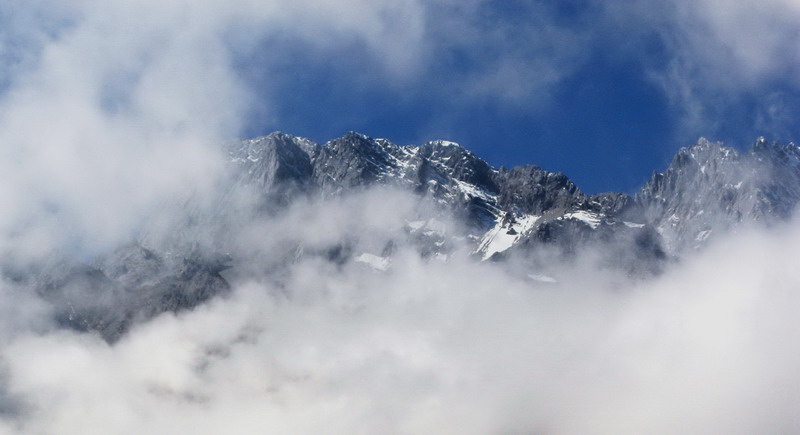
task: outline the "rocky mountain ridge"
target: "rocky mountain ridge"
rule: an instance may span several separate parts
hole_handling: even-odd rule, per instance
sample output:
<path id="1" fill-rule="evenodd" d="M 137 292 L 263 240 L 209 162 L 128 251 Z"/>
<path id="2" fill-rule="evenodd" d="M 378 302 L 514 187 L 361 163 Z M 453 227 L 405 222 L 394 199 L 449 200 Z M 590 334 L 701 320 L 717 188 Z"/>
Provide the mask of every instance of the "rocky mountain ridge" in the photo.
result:
<path id="1" fill-rule="evenodd" d="M 281 160 L 278 167 L 311 167 L 293 181 L 310 187 L 319 195 L 337 195 L 352 190 L 378 184 L 399 186 L 433 199 L 454 212 L 466 222 L 476 243 L 476 253 L 483 259 L 494 258 L 539 244 L 556 242 L 568 250 L 586 242 L 629 237 L 649 240 L 651 249 L 648 257 L 679 256 L 700 246 L 715 233 L 724 232 L 743 222 L 762 221 L 768 222 L 787 218 L 800 200 L 800 148 L 792 144 L 770 143 L 760 137 L 748 153 L 742 154 L 731 148 L 701 138 L 697 144 L 680 149 L 665 172 L 656 172 L 634 196 L 616 192 L 586 195 L 564 173 L 550 172 L 533 165 L 510 168 L 495 168 L 456 143 L 439 140 L 416 146 L 399 146 L 385 139 L 376 139 L 354 132 L 320 145 L 306 139 L 277 132 L 245 143 L 257 143 L 265 149 L 282 149 L 294 158 Z M 245 161 L 243 148 L 231 148 L 233 163 Z M 264 189 L 280 189 L 280 183 L 270 183 L 262 177 Z M 242 170 L 255 174 L 262 173 L 246 166 Z M 276 164 L 268 158 L 260 168 Z"/>
<path id="2" fill-rule="evenodd" d="M 696 145 L 680 149 L 665 172 L 656 172 L 634 196 L 621 193 L 584 194 L 566 175 L 531 165 L 497 169 L 458 144 L 442 140 L 404 146 L 352 132 L 321 145 L 304 138 L 279 132 L 226 145 L 231 177 L 213 213 L 199 211 L 172 225 L 178 242 L 160 247 L 143 238 L 86 264 L 69 260 L 14 279 L 33 281 L 38 292 L 54 305 L 57 322 L 74 329 L 97 331 L 110 342 L 119 338 L 133 323 L 165 312 L 190 308 L 228 290 L 224 269 L 239 273 L 248 266 L 279 275 L 281 267 L 313 254 L 335 263 L 360 262 L 382 273 L 389 269 L 396 240 L 390 239 L 369 253 L 344 240 L 314 249 L 289 241 L 280 246 L 276 264 L 258 263 L 263 255 L 256 252 L 234 252 L 235 228 L 239 216 L 273 216 L 302 200 L 337 200 L 378 185 L 413 193 L 418 200 L 434 205 L 434 212 L 419 220 L 407 221 L 403 228 L 386 229 L 399 235 L 423 257 L 446 261 L 454 245 L 467 246 L 475 261 L 524 261 L 535 272 L 545 258 L 570 258 L 594 246 L 602 249 L 602 264 L 640 277 L 658 273 L 667 263 L 707 244 L 716 235 L 753 222 L 773 223 L 788 218 L 800 200 L 800 148 L 792 144 L 769 143 L 760 137 L 747 154 L 701 138 Z M 459 231 L 443 230 L 435 216 L 455 217 Z M 253 197 L 254 208 L 248 211 L 231 202 L 232 197 Z M 197 234 L 210 234 L 224 242 L 204 245 L 195 239 Z"/>

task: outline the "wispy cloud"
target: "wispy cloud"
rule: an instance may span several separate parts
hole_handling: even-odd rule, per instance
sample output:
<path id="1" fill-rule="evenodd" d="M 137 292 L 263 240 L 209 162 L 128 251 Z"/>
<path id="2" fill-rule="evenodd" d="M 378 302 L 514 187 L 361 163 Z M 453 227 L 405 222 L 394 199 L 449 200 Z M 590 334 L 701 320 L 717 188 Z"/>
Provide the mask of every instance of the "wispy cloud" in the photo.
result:
<path id="1" fill-rule="evenodd" d="M 312 432 L 555 432 L 797 432 L 794 407 L 800 392 L 796 371 L 800 359 L 796 323 L 798 279 L 792 263 L 799 235 L 792 227 L 779 233 L 741 234 L 651 282 L 633 282 L 585 263 L 560 265 L 559 284 L 539 285 L 494 264 L 478 264 L 456 255 L 448 264 L 425 260 L 399 247 L 390 273 L 377 273 L 354 262 L 338 265 L 312 259 L 294 265 L 280 286 L 254 264 L 235 284 L 233 295 L 180 315 L 167 314 L 136 328 L 114 347 L 91 335 L 58 330 L 49 321 L 47 306 L 13 279 L 0 284 L 0 431 L 37 433 Z M 636 2 L 630 10 L 593 6 L 571 24 L 558 19 L 564 12 L 536 4 L 489 17 L 486 2 L 358 1 L 83 1 L 70 2 L 12 2 L 1 12 L 0 53 L 11 60 L 0 72 L 0 253 L 11 261 L 35 260 L 58 251 L 88 257 L 133 238 L 148 220 L 179 215 L 187 198 L 209 198 L 224 173 L 219 143 L 240 133 L 245 114 L 257 104 L 235 66 L 236 57 L 271 50 L 270 41 L 301 41 L 311 54 L 352 53 L 335 59 L 337 67 L 356 59 L 375 68 L 358 77 L 409 89 L 428 76 L 457 102 L 498 98 L 501 102 L 547 101 L 549 91 L 586 64 L 589 50 L 619 48 L 619 56 L 642 56 L 648 46 L 602 34 L 621 22 L 631 23 L 631 35 L 657 35 L 664 47 L 649 71 L 689 122 L 708 122 L 717 104 L 730 104 L 778 79 L 796 92 L 798 9 L 795 2 Z M 418 212 L 412 198 L 367 192 L 357 203 L 311 203 L 280 218 L 239 222 L 233 242 L 269 264 L 288 238 L 319 249 L 345 238 L 366 251 L 378 249 L 390 238 L 380 230 Z M 763 124 L 795 108 L 775 94 L 766 101 Z M 266 82 L 291 80 L 265 63 Z"/>
<path id="2" fill-rule="evenodd" d="M 705 134 L 717 135 L 732 131 L 738 134 L 744 132 L 731 124 L 746 123 L 745 134 L 759 129 L 762 134 L 786 135 L 785 127 L 778 125 L 780 117 L 769 123 L 754 122 L 754 114 L 731 114 L 752 106 L 760 113 L 769 113 L 776 93 L 794 99 L 800 89 L 796 74 L 800 66 L 800 54 L 797 49 L 800 36 L 800 10 L 796 2 L 780 0 L 762 2 L 746 1 L 733 3 L 713 0 L 695 2 L 659 2 L 639 1 L 627 6 L 613 5 L 607 11 L 620 24 L 629 22 L 635 38 L 655 34 L 663 45 L 663 53 L 654 59 L 650 59 L 649 74 L 662 89 L 682 118 L 685 131 L 692 135 Z M 639 55 L 646 59 L 648 53 L 640 51 Z"/>
<path id="3" fill-rule="evenodd" d="M 785 431 L 797 430 L 793 404 L 800 392 L 795 368 L 800 359 L 795 324 L 797 278 L 791 271 L 798 234 L 794 225 L 774 232 L 746 233 L 720 243 L 654 281 L 634 281 L 596 269 L 591 263 L 553 264 L 558 283 L 534 282 L 498 263 L 477 264 L 463 256 L 453 256 L 449 262 L 424 261 L 400 244 L 388 272 L 378 272 L 354 261 L 336 265 L 312 256 L 293 265 L 276 286 L 271 278 L 256 275 L 237 283 L 232 295 L 179 315 L 166 314 L 138 327 L 113 347 L 91 335 L 55 330 L 42 334 L 19 328 L 1 346 L 9 395 L 21 410 L 3 421 L 8 431 L 78 433 L 89 433 L 132 432 L 260 433 L 266 431 L 348 433 L 358 432 L 475 433 L 538 431 L 565 433 Z M 301 205 L 296 214 L 254 224 L 270 230 L 258 238 L 262 260 L 279 254 L 280 237 L 291 237 L 315 247 L 343 239 L 354 240 L 356 250 L 382 245 L 388 227 L 417 214 L 415 200 L 387 192 L 368 192 L 352 199 L 361 207 L 349 207 L 336 201 Z M 36 311 L 19 317 L 37 319 Z"/>
<path id="4" fill-rule="evenodd" d="M 579 50 L 572 34 L 548 23 L 548 11 L 542 7 L 523 9 L 534 21 L 517 34 L 518 25 L 507 26 L 501 17 L 482 22 L 487 6 L 481 2 L 458 3 L 445 1 L 429 4 L 411 0 L 400 2 L 298 2 L 294 1 L 170 2 L 84 1 L 67 4 L 48 2 L 12 2 L 4 14 L 3 55 L 17 60 L 1 72 L 6 87 L 0 95 L 0 139 L 5 157 L 0 163 L 3 174 L 1 231 L 29 238 L 29 246 L 45 252 L 55 247 L 34 240 L 58 241 L 61 246 L 111 245 L 135 231 L 142 217 L 153 213 L 163 204 L 214 183 L 218 144 L 240 132 L 250 110 L 261 104 L 269 113 L 278 101 L 257 102 L 234 66 L 238 56 L 251 55 L 260 49 L 269 53 L 278 36 L 304 42 L 312 51 L 331 52 L 351 47 L 353 55 L 377 66 L 373 77 L 380 83 L 410 86 L 437 66 L 442 56 L 452 51 L 469 64 L 465 75 L 453 81 L 443 79 L 451 94 L 517 100 L 539 93 L 558 81 Z M 269 60 L 264 64 L 265 86 L 292 78 L 275 75 Z M 349 62 L 349 54 L 335 61 L 340 65 Z M 449 59 L 449 75 L 458 59 Z M 19 233 L 20 226 L 32 231 Z"/>

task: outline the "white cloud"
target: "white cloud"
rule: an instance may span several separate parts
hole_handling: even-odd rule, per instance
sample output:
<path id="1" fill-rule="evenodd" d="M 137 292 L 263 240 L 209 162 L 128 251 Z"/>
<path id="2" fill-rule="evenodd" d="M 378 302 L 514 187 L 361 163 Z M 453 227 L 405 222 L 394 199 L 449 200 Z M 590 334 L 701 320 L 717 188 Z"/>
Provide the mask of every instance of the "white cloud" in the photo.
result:
<path id="1" fill-rule="evenodd" d="M 315 259 L 297 263 L 280 291 L 253 266 L 232 295 L 178 316 L 164 315 L 137 328 L 113 347 L 93 336 L 52 329 L 44 305 L 10 282 L 0 287 L 0 351 L 9 399 L 20 402 L 18 415 L 0 414 L 0 430 L 34 433 L 249 433 L 502 432 L 782 432 L 798 430 L 792 406 L 798 399 L 797 278 L 792 272 L 799 232 L 786 227 L 779 233 L 743 235 L 703 254 L 653 282 L 630 282 L 592 269 L 568 269 L 557 286 L 520 281 L 501 265 L 477 264 L 455 255 L 450 263 L 425 262 L 400 247 L 389 274 L 375 273 L 355 263 L 337 267 Z M 69 19 L 21 31 L 3 44 L 30 44 L 31 57 L 4 73 L 10 86 L 0 99 L 0 248 L 6 256 L 41 257 L 59 248 L 89 255 L 133 236 L 146 219 L 180 210 L 186 197 L 209 194 L 221 171 L 217 145 L 240 130 L 239 120 L 252 102 L 231 64 L 230 44 L 259 44 L 263 37 L 287 32 L 324 52 L 362 43 L 389 80 L 414 81 L 447 49 L 519 45 L 519 49 L 501 53 L 464 80 L 473 96 L 500 95 L 511 99 L 548 90 L 581 65 L 590 33 L 551 26 L 545 13 L 516 40 L 514 26 L 487 32 L 469 27 L 480 23 L 481 4 L 402 2 L 294 2 L 82 1 L 56 13 Z M 683 105 L 707 84 L 721 91 L 757 84 L 796 66 L 791 44 L 797 8 L 794 2 L 724 4 L 707 1 L 691 6 L 673 4 L 665 18 L 636 12 L 677 33 L 668 48 L 675 59 L 663 82 Z M 265 220 L 237 228 L 243 249 L 262 256 L 289 239 L 320 248 L 355 234 L 357 247 L 374 252 L 393 236 L 382 233 L 382 225 L 398 226 L 404 217 L 417 212 L 411 199 L 372 193 L 360 198 L 368 204 L 308 204 L 279 221 Z M 749 25 L 754 35 L 736 31 Z M 56 3 L 38 2 L 41 11 Z"/>
<path id="2" fill-rule="evenodd" d="M 0 72 L 8 87 L 0 96 L 0 142 L 4 157 L 0 165 L 5 180 L 0 189 L 0 232 L 29 240 L 24 244 L 33 256 L 64 245 L 85 249 L 108 246 L 131 236 L 145 217 L 157 212 L 165 202 L 179 202 L 194 191 L 208 188 L 220 172 L 219 143 L 236 136 L 254 103 L 232 64 L 232 56 L 248 44 L 256 47 L 265 38 L 286 33 L 327 51 L 354 43 L 364 44 L 391 79 L 413 76 L 424 56 L 424 9 L 418 1 L 388 2 L 311 2 L 281 1 L 257 2 L 242 0 L 231 2 L 83 1 L 65 5 L 59 2 L 12 3 L 4 22 L 30 24 L 9 26 L 2 39 L 4 56 L 23 55 L 14 67 Z"/>
<path id="3" fill-rule="evenodd" d="M 733 2 L 712 0 L 693 2 L 665 2 L 637 1 L 627 7 L 611 4 L 606 10 L 611 22 L 628 28 L 631 37 L 645 40 L 655 34 L 664 45 L 663 58 L 650 58 L 648 74 L 663 90 L 675 108 L 682 114 L 684 130 L 691 136 L 717 134 L 719 125 L 724 125 L 729 109 L 748 104 L 747 99 L 755 99 L 756 110 L 767 112 L 769 104 L 764 102 L 767 94 L 787 89 L 797 92 L 800 88 L 797 72 L 800 68 L 800 5 L 792 0 L 748 1 Z M 785 128 L 775 123 L 754 123 L 749 127 L 761 129 L 763 134 L 785 135 Z M 646 45 L 634 45 L 634 54 L 645 58 L 654 56 Z"/>
<path id="4" fill-rule="evenodd" d="M 356 56 L 366 56 L 381 69 L 370 75 L 388 86 L 410 86 L 436 64 L 438 55 L 457 49 L 469 55 L 473 64 L 488 63 L 451 82 L 454 95 L 524 101 L 532 94 L 546 99 L 547 89 L 557 83 L 580 58 L 580 38 L 569 30 L 548 24 L 548 10 L 541 7 L 531 9 L 532 25 L 520 27 L 484 22 L 485 5 L 481 2 L 460 3 L 441 1 L 433 4 L 410 0 L 399 2 L 335 1 L 203 2 L 175 1 L 83 1 L 67 4 L 51 2 L 14 3 L 4 21 L 30 23 L 4 35 L 5 50 L 26 55 L 19 67 L 1 71 L 9 87 L 0 96 L 0 143 L 5 157 L 0 164 L 5 181 L 0 188 L 0 231 L 17 239 L 1 249 L 8 250 L 25 246 L 28 252 L 15 255 L 41 255 L 59 247 L 92 252 L 130 237 L 138 229 L 143 218 L 158 212 L 166 202 L 179 203 L 194 191 L 208 189 L 220 172 L 218 144 L 240 132 L 245 115 L 257 104 L 233 66 L 234 56 L 270 48 L 261 44 L 280 36 L 300 40 L 322 53 L 334 53 L 344 48 L 365 47 L 365 51 L 355 50 Z M 267 61 L 265 82 L 284 83 L 287 77 L 277 77 Z"/>
<path id="5" fill-rule="evenodd" d="M 24 404 L 26 412 L 8 422 L 24 433 L 174 433 L 264 432 L 339 433 L 405 432 L 424 433 L 480 433 L 544 431 L 559 433 L 635 433 L 797 431 L 793 406 L 800 392 L 795 368 L 800 360 L 795 314 L 800 303 L 792 262 L 800 233 L 791 226 L 769 232 L 744 234 L 725 240 L 652 281 L 630 281 L 578 264 L 565 265 L 558 284 L 544 284 L 516 278 L 503 264 L 480 264 L 456 255 L 450 262 L 424 261 L 400 245 L 388 273 L 375 272 L 353 261 L 339 267 L 312 258 L 293 265 L 280 290 L 262 278 L 236 283 L 234 294 L 179 315 L 166 314 L 140 326 L 112 347 L 94 336 L 58 331 L 38 335 L 18 330 L 0 349 L 7 370 L 8 393 Z M 391 215 L 401 220 L 416 213 L 412 202 L 397 202 L 387 214 L 384 192 L 358 197 L 362 208 L 343 208 L 335 203 L 306 207 L 303 229 L 291 236 L 325 245 L 318 237 L 346 239 L 360 233 L 356 250 L 374 245 L 386 235 L 343 224 L 356 221 L 377 229 Z M 278 235 L 297 218 L 291 215 L 270 224 Z M 263 239 L 264 253 L 277 240 Z M 339 224 L 321 228 L 328 216 Z"/>

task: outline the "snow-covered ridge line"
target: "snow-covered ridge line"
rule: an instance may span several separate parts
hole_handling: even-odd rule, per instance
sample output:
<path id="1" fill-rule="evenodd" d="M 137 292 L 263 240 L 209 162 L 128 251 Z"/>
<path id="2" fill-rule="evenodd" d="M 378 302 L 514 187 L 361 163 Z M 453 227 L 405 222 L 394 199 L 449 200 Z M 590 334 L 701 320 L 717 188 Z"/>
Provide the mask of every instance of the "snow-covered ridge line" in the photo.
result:
<path id="1" fill-rule="evenodd" d="M 264 162 L 272 155 L 282 158 L 278 152 L 253 151 L 254 146 L 281 148 L 295 146 L 307 160 L 309 184 L 324 192 L 339 194 L 355 187 L 377 183 L 397 186 L 417 192 L 465 218 L 476 253 L 484 259 L 512 251 L 518 245 L 535 245 L 557 241 L 568 244 L 587 239 L 587 234 L 578 236 L 570 223 L 578 223 L 598 234 L 606 232 L 647 232 L 655 229 L 663 241 L 658 243 L 675 255 L 696 245 L 700 234 L 719 233 L 745 216 L 751 219 L 788 214 L 800 197 L 800 152 L 794 144 L 785 145 L 758 140 L 747 154 L 701 138 L 696 145 L 680 148 L 667 171 L 656 173 L 635 196 L 614 193 L 586 196 L 563 174 L 544 170 L 538 167 L 495 168 L 458 144 L 447 140 L 433 140 L 420 145 L 398 145 L 387 139 L 375 139 L 355 131 L 321 145 L 307 139 L 276 132 L 264 137 L 243 141 L 241 153 L 232 155 L 234 164 L 270 165 L 305 168 L 295 162 Z M 721 195 L 725 204 L 714 210 L 699 210 L 698 205 Z M 774 200 L 776 188 L 785 194 L 781 201 Z M 763 176 L 778 172 L 783 180 Z M 530 216 L 543 217 L 531 221 Z"/>
<path id="2" fill-rule="evenodd" d="M 618 193 L 585 194 L 564 174 L 532 166 L 496 169 L 463 147 L 444 141 L 402 146 L 354 132 L 320 145 L 308 139 L 277 132 L 267 136 L 226 144 L 229 177 L 219 181 L 220 187 L 209 202 L 186 204 L 186 216 L 178 216 L 174 222 L 151 222 L 153 231 L 170 235 L 155 245 L 147 233 L 130 245 L 112 248 L 86 265 L 76 258 L 27 279 L 56 305 L 54 313 L 70 328 L 97 331 L 110 343 L 123 335 L 135 318 L 145 320 L 164 312 L 191 308 L 228 289 L 227 273 L 246 273 L 251 269 L 275 271 L 276 277 L 297 262 L 310 257 L 338 268 L 359 265 L 369 272 L 392 274 L 405 260 L 453 262 L 466 256 L 478 261 L 506 262 L 523 268 L 520 277 L 539 287 L 563 278 L 536 259 L 571 257 L 595 246 L 591 253 L 600 253 L 600 265 L 638 276 L 656 275 L 670 259 L 702 247 L 738 225 L 756 222 L 772 222 L 789 217 L 800 200 L 800 148 L 759 140 L 747 154 L 706 141 L 679 151 L 666 171 L 655 173 L 635 196 Z M 105 292 L 102 299 L 116 308 L 110 312 L 72 304 L 69 291 L 86 287 Z M 238 243 L 253 236 L 241 233 L 242 220 L 255 219 L 261 226 L 251 248 L 268 246 L 268 254 L 236 253 Z M 323 226 L 305 225 L 306 213 L 317 213 L 324 207 Z M 286 214 L 294 219 L 288 230 L 275 223 Z M 303 233 L 319 227 L 338 236 Z M 377 222 L 369 220 L 374 211 L 381 216 Z M 370 186 L 392 186 L 383 191 Z M 393 215 L 398 208 L 409 214 Z M 281 241 L 269 246 L 270 238 Z M 297 240 L 315 240 L 307 245 Z"/>

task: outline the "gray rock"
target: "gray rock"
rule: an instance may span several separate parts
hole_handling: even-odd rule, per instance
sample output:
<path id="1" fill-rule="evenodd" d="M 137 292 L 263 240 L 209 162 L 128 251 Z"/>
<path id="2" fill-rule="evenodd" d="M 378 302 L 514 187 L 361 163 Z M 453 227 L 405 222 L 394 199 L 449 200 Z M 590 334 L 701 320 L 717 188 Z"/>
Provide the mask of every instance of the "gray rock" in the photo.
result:
<path id="1" fill-rule="evenodd" d="M 713 235 L 724 233 L 739 225 L 757 222 L 771 223 L 788 218 L 800 199 L 800 152 L 794 144 L 767 143 L 762 137 L 754 144 L 749 153 L 741 154 L 733 149 L 702 139 L 695 145 L 680 150 L 664 173 L 655 173 L 636 195 L 636 200 L 644 208 L 646 220 L 658 229 L 667 242 L 669 250 L 675 255 L 704 246 Z"/>
<path id="2" fill-rule="evenodd" d="M 96 331 L 109 342 L 117 341 L 136 321 L 143 321 L 165 312 L 176 312 L 192 308 L 214 296 L 226 292 L 230 286 L 219 273 L 228 267 L 229 257 L 191 253 L 184 257 L 167 260 L 138 244 L 121 248 L 89 265 L 66 260 L 46 267 L 36 281 L 34 286 L 42 297 L 53 304 L 57 323 L 79 331 Z"/>
<path id="3" fill-rule="evenodd" d="M 530 165 L 496 169 L 463 147 L 448 141 L 432 141 L 419 146 L 404 146 L 352 132 L 323 144 L 279 132 L 227 146 L 233 176 L 210 208 L 188 204 L 186 216 L 169 226 L 170 242 L 146 243 L 147 237 L 84 264 L 68 257 L 30 270 L 3 271 L 17 283 L 32 279 L 38 292 L 55 306 L 58 323 L 82 331 L 96 331 L 112 343 L 136 322 L 164 313 L 190 309 L 230 289 L 222 270 L 246 263 L 248 269 L 280 277 L 292 263 L 311 255 L 342 267 L 358 255 L 356 239 L 337 240 L 328 247 L 308 248 L 290 240 L 279 245 L 279 260 L 259 258 L 259 251 L 240 253 L 237 260 L 224 253 L 235 251 L 237 224 L 244 220 L 277 214 L 302 196 L 336 198 L 378 184 L 408 190 L 436 208 L 427 214 L 458 217 L 463 223 L 464 233 L 450 234 L 420 223 L 395 230 L 374 253 L 387 259 L 401 240 L 395 234 L 405 234 L 407 243 L 425 257 L 446 258 L 460 239 L 473 243 L 475 259 L 497 261 L 512 259 L 540 265 L 556 256 L 565 261 L 593 248 L 602 253 L 601 264 L 639 277 L 659 273 L 669 260 L 706 244 L 712 236 L 746 224 L 778 222 L 790 216 L 800 200 L 800 149 L 792 144 L 769 143 L 760 138 L 747 154 L 704 140 L 678 151 L 667 170 L 653 175 L 635 196 L 619 193 L 584 194 L 566 175 Z M 235 198 L 258 197 L 245 207 Z"/>
<path id="4" fill-rule="evenodd" d="M 285 205 L 292 201 L 297 195 L 308 193 L 313 187 L 313 169 L 308 151 L 314 149 L 316 144 L 306 139 L 299 138 L 279 132 L 275 132 L 265 136 L 248 140 L 229 146 L 229 154 L 233 163 L 237 166 L 234 172 L 239 183 L 256 187 L 264 194 L 266 203 Z"/>

